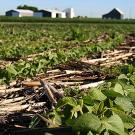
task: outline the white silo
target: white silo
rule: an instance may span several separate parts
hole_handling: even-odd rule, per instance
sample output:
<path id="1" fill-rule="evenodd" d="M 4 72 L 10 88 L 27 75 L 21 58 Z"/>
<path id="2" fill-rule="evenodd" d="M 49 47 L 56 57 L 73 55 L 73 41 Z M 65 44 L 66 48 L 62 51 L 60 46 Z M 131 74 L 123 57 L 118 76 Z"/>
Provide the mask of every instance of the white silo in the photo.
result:
<path id="1" fill-rule="evenodd" d="M 75 17 L 75 13 L 73 8 L 68 8 L 63 11 L 66 12 L 66 17 L 69 18 L 74 18 Z"/>

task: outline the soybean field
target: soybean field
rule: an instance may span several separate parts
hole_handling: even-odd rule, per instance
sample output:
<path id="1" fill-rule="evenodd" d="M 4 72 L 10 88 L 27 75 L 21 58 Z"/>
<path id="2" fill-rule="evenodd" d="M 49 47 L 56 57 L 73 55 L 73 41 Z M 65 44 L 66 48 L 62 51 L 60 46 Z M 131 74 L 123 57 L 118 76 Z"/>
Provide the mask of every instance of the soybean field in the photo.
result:
<path id="1" fill-rule="evenodd" d="M 2 132 L 6 129 L 10 134 L 14 134 L 16 128 L 20 130 L 25 129 L 45 128 L 50 129 L 64 128 L 62 135 L 68 130 L 69 134 L 86 135 L 135 135 L 135 52 L 135 25 L 132 23 L 124 23 L 112 22 L 106 23 L 105 21 L 97 23 L 91 22 L 73 22 L 67 23 L 61 22 L 52 23 L 47 22 L 29 23 L 25 22 L 0 23 L 0 123 Z M 55 132 L 49 130 L 49 132 L 55 135 Z"/>

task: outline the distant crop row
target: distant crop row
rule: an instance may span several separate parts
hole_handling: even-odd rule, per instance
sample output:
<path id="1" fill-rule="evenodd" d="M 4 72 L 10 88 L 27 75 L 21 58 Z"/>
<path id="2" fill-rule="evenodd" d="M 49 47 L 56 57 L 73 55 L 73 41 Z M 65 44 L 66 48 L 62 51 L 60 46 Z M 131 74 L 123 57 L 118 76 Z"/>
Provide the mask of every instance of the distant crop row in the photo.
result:
<path id="1" fill-rule="evenodd" d="M 81 45 L 81 46 L 85 45 L 82 41 L 89 40 L 93 40 L 103 33 L 108 33 L 112 38 L 115 34 L 119 35 L 120 34 L 124 36 L 129 33 L 134 33 L 135 31 L 135 26 L 130 24 L 131 25 L 127 25 L 121 24 L 122 25 L 98 24 L 76 24 L 71 24 L 73 25 L 67 24 L 65 26 L 64 22 L 62 25 L 61 23 L 55 24 L 52 23 L 48 24 L 16 24 L 12 23 L 14 24 L 1 24 L 0 27 L 0 59 L 24 57 L 31 54 L 38 53 L 50 50 L 59 50 L 59 49 L 63 50 L 79 46 Z"/>
<path id="2" fill-rule="evenodd" d="M 68 19 L 57 18 L 53 19 L 51 18 L 47 18 L 31 17 L 24 17 L 18 18 L 20 17 L 14 17 L 0 16 L 0 22 L 24 22 L 28 23 L 29 21 L 29 23 L 33 22 L 46 23 L 57 23 L 55 22 L 60 23 L 102 23 L 117 24 L 135 24 L 135 20 L 133 19 L 127 20 L 129 19 L 121 20 L 106 20 L 95 18 L 78 18 L 70 19 L 66 18 Z"/>

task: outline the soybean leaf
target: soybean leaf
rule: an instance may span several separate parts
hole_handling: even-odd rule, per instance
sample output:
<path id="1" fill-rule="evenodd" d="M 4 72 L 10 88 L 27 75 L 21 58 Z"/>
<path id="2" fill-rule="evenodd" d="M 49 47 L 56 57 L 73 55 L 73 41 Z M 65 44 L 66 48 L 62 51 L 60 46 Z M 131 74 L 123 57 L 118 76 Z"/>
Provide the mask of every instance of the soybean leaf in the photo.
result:
<path id="1" fill-rule="evenodd" d="M 92 90 L 92 92 L 90 92 L 90 95 L 92 99 L 100 101 L 104 101 L 106 98 L 106 97 L 100 90 L 95 88 L 95 89 Z"/>
<path id="2" fill-rule="evenodd" d="M 128 129 L 132 129 L 133 128 L 135 124 L 135 120 L 130 116 L 126 114 L 122 113 L 118 115 L 121 117 L 121 118 L 124 124 L 124 127 Z"/>
<path id="3" fill-rule="evenodd" d="M 92 135 L 94 134 L 90 131 L 86 134 L 88 135 Z"/>
<path id="4" fill-rule="evenodd" d="M 91 106 L 95 105 L 94 104 L 94 102 L 90 96 L 89 95 L 84 97 L 83 96 L 83 100 L 84 104 Z"/>
<path id="5" fill-rule="evenodd" d="M 135 92 L 135 87 L 132 85 L 125 85 L 124 88 L 125 91 L 128 92 Z"/>
<path id="6" fill-rule="evenodd" d="M 132 103 L 129 98 L 125 97 L 117 97 L 115 100 L 115 104 L 117 105 L 123 110 L 127 112 L 131 112 L 134 108 L 133 104 Z"/>
<path id="7" fill-rule="evenodd" d="M 107 119 L 103 121 L 103 125 L 105 126 L 106 130 L 112 131 L 120 135 L 124 135 L 124 125 L 120 117 L 116 114 L 114 114 L 114 115 Z"/>
<path id="8" fill-rule="evenodd" d="M 131 81 L 134 86 L 135 86 L 135 75 L 133 74 L 130 78 Z"/>
<path id="9" fill-rule="evenodd" d="M 61 107 L 67 104 L 71 106 L 76 107 L 77 105 L 77 103 L 75 99 L 71 97 L 64 97 L 63 99 L 59 100 L 58 105 L 57 103 L 57 107 Z"/>
<path id="10" fill-rule="evenodd" d="M 9 74 L 17 75 L 17 73 L 18 73 L 13 65 L 11 65 L 7 67 L 6 70 L 7 70 Z"/>
<path id="11" fill-rule="evenodd" d="M 120 110 L 115 107 L 114 108 L 113 106 L 112 111 L 119 115 L 122 120 L 124 124 L 124 127 L 128 129 L 132 129 L 134 127 L 135 121 L 132 117 L 121 110 Z"/>
<path id="12" fill-rule="evenodd" d="M 131 101 L 135 102 L 135 92 L 132 92 L 128 94 L 128 98 L 129 97 Z"/>
<path id="13" fill-rule="evenodd" d="M 121 97 L 122 95 L 120 93 L 116 92 L 113 90 L 107 90 L 103 91 L 104 95 L 108 97 L 109 98 Z"/>
<path id="14" fill-rule="evenodd" d="M 135 92 L 130 92 L 127 96 L 129 97 L 135 107 Z"/>
<path id="15" fill-rule="evenodd" d="M 82 106 L 78 105 L 74 107 L 73 108 L 71 111 L 71 117 L 75 116 L 73 117 L 77 118 L 78 117 L 78 113 L 79 111 L 82 115 L 83 114 L 82 110 Z"/>
<path id="16" fill-rule="evenodd" d="M 121 74 L 118 78 L 120 81 L 122 79 L 129 80 L 127 76 L 125 74 Z"/>
<path id="17" fill-rule="evenodd" d="M 99 118 L 91 113 L 86 113 L 77 118 L 73 126 L 73 130 L 77 131 L 84 132 L 92 131 L 97 132 L 101 125 L 101 122 Z"/>
<path id="18" fill-rule="evenodd" d="M 118 83 L 116 83 L 114 87 L 114 91 L 120 93 L 122 95 L 124 95 L 124 92 L 122 86 Z"/>
<path id="19" fill-rule="evenodd" d="M 53 123 L 58 126 L 62 124 L 62 121 L 60 116 L 55 110 L 51 113 L 50 114 L 52 118 L 49 120 L 52 120 Z"/>

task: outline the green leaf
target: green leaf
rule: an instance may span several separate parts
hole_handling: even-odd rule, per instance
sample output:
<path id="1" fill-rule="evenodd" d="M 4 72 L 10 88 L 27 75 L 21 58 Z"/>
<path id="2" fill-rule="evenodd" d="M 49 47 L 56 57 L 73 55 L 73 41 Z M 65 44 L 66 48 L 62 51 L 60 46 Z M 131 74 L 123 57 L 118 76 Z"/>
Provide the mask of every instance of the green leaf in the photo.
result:
<path id="1" fill-rule="evenodd" d="M 116 92 L 113 90 L 107 90 L 103 91 L 104 95 L 108 97 L 109 98 L 121 97 L 122 95 L 120 93 Z"/>
<path id="2" fill-rule="evenodd" d="M 106 130 L 109 130 L 114 132 L 120 135 L 124 135 L 124 125 L 120 117 L 116 114 L 114 114 L 114 115 L 107 119 L 103 121 L 103 125 L 105 126 Z"/>
<path id="3" fill-rule="evenodd" d="M 75 107 L 77 106 L 77 103 L 75 99 L 71 97 L 65 97 L 62 99 L 60 99 L 57 105 L 58 109 L 60 107 L 62 107 L 68 104 L 69 105 Z"/>
<path id="4" fill-rule="evenodd" d="M 128 129 L 132 129 L 133 128 L 135 124 L 135 120 L 130 116 L 126 114 L 122 113 L 118 115 L 121 117 L 121 118 L 124 124 L 124 127 Z"/>
<path id="5" fill-rule="evenodd" d="M 44 69 L 45 65 L 47 62 L 45 59 L 41 59 L 39 62 L 38 66 L 36 70 L 37 74 L 43 67 Z"/>
<path id="6" fill-rule="evenodd" d="M 19 74 L 18 73 L 15 69 L 16 68 L 12 65 L 11 65 L 7 67 L 6 66 L 6 71 L 7 69 L 8 73 L 15 75 Z"/>
<path id="7" fill-rule="evenodd" d="M 90 93 L 90 97 L 95 100 L 103 101 L 107 98 L 106 97 L 99 89 L 93 88 L 91 92 Z"/>
<path id="8" fill-rule="evenodd" d="M 73 126 L 73 130 L 77 131 L 84 132 L 92 131 L 97 132 L 101 125 L 100 119 L 96 116 L 90 113 L 86 113 L 82 115 L 78 118 L 76 120 Z"/>
<path id="9" fill-rule="evenodd" d="M 53 135 L 55 134 L 48 133 L 43 134 L 46 135 Z"/>
<path id="10" fill-rule="evenodd" d="M 125 74 L 121 74 L 118 78 L 119 80 L 124 79 L 129 80 Z"/>
<path id="11" fill-rule="evenodd" d="M 84 104 L 91 106 L 95 105 L 94 104 L 94 102 L 90 96 L 89 95 L 84 97 L 83 96 L 83 100 Z"/>
<path id="12" fill-rule="evenodd" d="M 52 120 L 53 124 L 59 126 L 62 124 L 62 121 L 60 116 L 59 113 L 58 114 L 55 110 L 49 114 L 51 116 L 50 120 Z"/>
<path id="13" fill-rule="evenodd" d="M 120 93 L 122 95 L 124 95 L 124 92 L 122 86 L 118 83 L 116 83 L 114 89 L 114 91 Z"/>
<path id="14" fill-rule="evenodd" d="M 133 104 L 132 103 L 129 98 L 125 97 L 117 97 L 115 100 L 115 104 L 117 105 L 123 110 L 127 112 L 131 112 L 134 108 Z"/>
<path id="15" fill-rule="evenodd" d="M 110 135 L 108 131 L 105 131 L 104 135 Z"/>
<path id="16" fill-rule="evenodd" d="M 104 111 L 104 102 L 100 102 L 99 104 L 98 111 L 99 113 L 103 113 L 101 112 Z"/>
<path id="17" fill-rule="evenodd" d="M 129 134 L 130 135 L 135 135 L 135 132 L 134 131 Z"/>
<path id="18" fill-rule="evenodd" d="M 92 135 L 94 134 L 90 131 L 86 134 L 88 135 Z"/>
<path id="19" fill-rule="evenodd" d="M 135 102 L 135 92 L 132 92 L 127 95 L 130 99 L 131 101 Z"/>
<path id="20" fill-rule="evenodd" d="M 71 111 L 72 116 L 71 117 L 75 116 L 73 117 L 77 118 L 78 117 L 78 113 L 79 111 L 82 115 L 83 114 L 82 110 L 82 106 L 78 105 L 74 107 L 73 108 Z"/>
<path id="21" fill-rule="evenodd" d="M 132 102 L 132 103 L 135 107 L 135 92 L 131 92 L 127 95 Z"/>
<path id="22" fill-rule="evenodd" d="M 135 92 L 135 87 L 132 85 L 125 85 L 124 88 L 125 91 L 128 92 Z"/>
<path id="23" fill-rule="evenodd" d="M 121 110 L 120 110 L 115 107 L 114 108 L 113 106 L 112 111 L 119 115 L 122 120 L 124 124 L 124 127 L 128 129 L 130 129 L 134 127 L 135 121 L 132 117 Z"/>
<path id="24" fill-rule="evenodd" d="M 94 107 L 90 106 L 84 104 L 84 108 L 86 108 L 86 110 L 90 113 L 92 113 L 93 108 Z"/>
<path id="25" fill-rule="evenodd" d="M 131 81 L 134 86 L 135 86 L 135 75 L 133 74 L 130 78 Z"/>
<path id="26" fill-rule="evenodd" d="M 30 68 L 31 64 L 30 66 L 30 63 L 24 63 L 26 64 L 21 66 L 21 70 L 18 71 L 18 74 L 22 74 L 26 68 L 27 69 Z M 24 64 L 23 61 L 22 63 Z"/>

